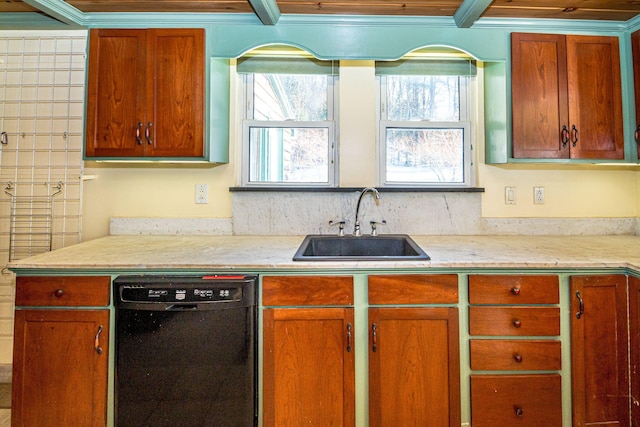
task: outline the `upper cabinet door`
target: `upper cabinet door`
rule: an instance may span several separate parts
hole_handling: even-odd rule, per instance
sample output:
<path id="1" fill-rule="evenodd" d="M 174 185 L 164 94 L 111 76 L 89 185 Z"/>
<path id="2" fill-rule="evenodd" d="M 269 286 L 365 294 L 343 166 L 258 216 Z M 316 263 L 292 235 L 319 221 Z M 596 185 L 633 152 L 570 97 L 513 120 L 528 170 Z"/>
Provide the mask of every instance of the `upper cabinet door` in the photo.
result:
<path id="1" fill-rule="evenodd" d="M 148 137 L 147 156 L 165 157 L 202 157 L 204 153 L 204 101 L 205 97 L 204 78 L 204 29 L 153 29 L 148 31 L 148 52 L 153 53 L 147 56 L 147 75 L 153 77 L 146 80 L 147 90 L 147 121 L 145 125 L 145 137 Z"/>
<path id="2" fill-rule="evenodd" d="M 619 42 L 617 37 L 587 36 L 567 36 L 567 62 L 569 89 L 569 103 L 571 134 L 571 158 L 596 159 L 624 159 L 624 144 L 621 87 Z"/>
<path id="3" fill-rule="evenodd" d="M 565 142 L 568 134 L 561 129 L 568 124 L 566 49 L 565 35 L 512 33 L 511 37 L 512 49 L 512 97 L 513 127 L 513 157 L 518 158 L 567 158 L 569 154 L 569 145 Z"/>
<path id="4" fill-rule="evenodd" d="M 87 104 L 86 157 L 104 157 L 118 158 L 136 157 L 203 158 L 205 149 L 204 127 L 205 73 L 205 33 L 203 29 L 169 29 L 123 30 L 95 29 L 90 31 L 90 39 Z"/>
<path id="5" fill-rule="evenodd" d="M 624 159 L 624 151 L 619 42 L 617 37 L 597 36 L 574 36 L 512 33 L 512 118 L 513 158 L 561 159 Z"/>
<path id="6" fill-rule="evenodd" d="M 90 31 L 89 52 L 86 128 L 86 157 L 97 157 L 142 156 L 145 148 L 143 142 L 145 115 L 145 92 L 146 34 L 144 30 L 124 30 L 94 29 Z"/>
<path id="7" fill-rule="evenodd" d="M 640 159 L 640 30 L 633 33 L 631 37 L 632 45 L 633 68 L 634 72 L 635 103 L 636 119 L 634 137 L 637 148 L 638 159 Z"/>

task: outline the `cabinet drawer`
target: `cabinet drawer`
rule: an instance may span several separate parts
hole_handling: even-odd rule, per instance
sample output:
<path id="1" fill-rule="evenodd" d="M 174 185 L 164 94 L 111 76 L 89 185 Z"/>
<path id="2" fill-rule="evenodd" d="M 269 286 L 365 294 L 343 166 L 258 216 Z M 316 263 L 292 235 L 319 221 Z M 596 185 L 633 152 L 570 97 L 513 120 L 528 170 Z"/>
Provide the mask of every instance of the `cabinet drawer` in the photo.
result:
<path id="1" fill-rule="evenodd" d="M 15 306 L 108 306 L 110 299 L 110 288 L 111 278 L 107 276 L 70 276 L 48 277 L 25 276 L 16 278 L 16 289 Z"/>
<path id="2" fill-rule="evenodd" d="M 332 305 L 338 306 L 353 305 L 353 278 L 349 276 L 263 276 L 262 281 L 262 302 L 264 306 L 299 306 Z"/>
<path id="3" fill-rule="evenodd" d="M 370 304 L 444 304 L 449 303 L 454 304 L 458 302 L 458 277 L 454 274 L 448 275 L 372 275 L 368 277 L 368 299 Z"/>
<path id="4" fill-rule="evenodd" d="M 561 370 L 561 341 L 537 340 L 470 340 L 471 370 Z"/>
<path id="5" fill-rule="evenodd" d="M 559 283 L 558 276 L 554 275 L 537 275 L 533 276 L 511 275 L 469 275 L 469 303 L 474 304 L 559 304 Z"/>
<path id="6" fill-rule="evenodd" d="M 556 336 L 560 334 L 560 309 L 556 307 L 469 307 L 469 330 L 471 335 L 502 336 Z"/>
<path id="7" fill-rule="evenodd" d="M 474 427 L 562 427 L 561 388 L 561 376 L 556 374 L 541 375 L 471 375 L 471 420 Z"/>

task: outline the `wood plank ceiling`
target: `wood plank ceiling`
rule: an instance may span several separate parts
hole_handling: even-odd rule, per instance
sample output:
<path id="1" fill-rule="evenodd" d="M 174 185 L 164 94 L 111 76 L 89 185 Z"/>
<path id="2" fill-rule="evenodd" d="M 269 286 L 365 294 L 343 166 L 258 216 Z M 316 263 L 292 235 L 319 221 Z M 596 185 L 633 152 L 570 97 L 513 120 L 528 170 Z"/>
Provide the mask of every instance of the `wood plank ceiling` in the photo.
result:
<path id="1" fill-rule="evenodd" d="M 66 3 L 85 13 L 104 12 L 188 12 L 211 13 L 256 13 L 265 24 L 275 24 L 280 14 L 306 14 L 313 15 L 330 14 L 408 16 L 454 16 L 463 12 L 473 14 L 473 20 L 479 17 L 544 18 L 626 21 L 640 14 L 640 0 L 434 0 L 405 0 L 401 1 L 389 0 L 66 0 Z M 38 0 L 1 0 L 0 5 L 0 12 L 23 12 L 38 11 Z M 276 16 L 267 17 L 269 13 Z"/>

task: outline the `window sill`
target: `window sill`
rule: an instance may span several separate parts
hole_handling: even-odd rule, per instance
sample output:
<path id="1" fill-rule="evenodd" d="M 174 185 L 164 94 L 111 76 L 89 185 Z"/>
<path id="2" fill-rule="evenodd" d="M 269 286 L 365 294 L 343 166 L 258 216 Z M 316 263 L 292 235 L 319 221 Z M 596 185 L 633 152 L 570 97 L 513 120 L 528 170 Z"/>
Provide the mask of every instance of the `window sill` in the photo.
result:
<path id="1" fill-rule="evenodd" d="M 330 193 L 335 193 L 354 192 L 361 191 L 363 187 L 315 187 L 293 186 L 259 186 L 254 187 L 230 187 L 229 192 L 312 192 L 317 193 L 321 192 Z M 428 192 L 439 193 L 447 192 L 454 193 L 478 193 L 486 191 L 483 187 L 393 187 L 375 187 L 380 193 L 400 193 L 419 192 L 424 193 Z"/>

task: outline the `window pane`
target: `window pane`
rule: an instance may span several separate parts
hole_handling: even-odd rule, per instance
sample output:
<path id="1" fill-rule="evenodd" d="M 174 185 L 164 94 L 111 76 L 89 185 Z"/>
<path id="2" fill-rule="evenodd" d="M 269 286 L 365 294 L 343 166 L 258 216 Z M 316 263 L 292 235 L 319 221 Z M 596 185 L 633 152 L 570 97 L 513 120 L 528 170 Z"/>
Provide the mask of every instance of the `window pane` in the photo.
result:
<path id="1" fill-rule="evenodd" d="M 324 75 L 298 75 L 276 74 L 254 74 L 254 104 L 253 116 L 254 120 L 272 120 L 281 121 L 285 120 L 306 121 L 320 121 L 327 120 L 327 93 L 328 77 Z"/>
<path id="2" fill-rule="evenodd" d="M 421 129 L 403 128 L 388 128 L 386 132 L 386 182 L 444 183 L 464 183 L 464 146 L 463 129 L 425 128 Z"/>
<path id="3" fill-rule="evenodd" d="M 251 127 L 249 138 L 249 158 L 250 182 L 316 183 L 328 183 L 329 147 L 329 132 L 327 128 L 310 128 L 294 127 L 290 128 L 278 127 Z"/>
<path id="4" fill-rule="evenodd" d="M 413 121 L 418 120 L 441 121 L 456 121 L 460 120 L 459 83 L 459 76 L 425 76 L 406 75 L 402 76 L 387 76 L 387 119 L 395 121 Z"/>

